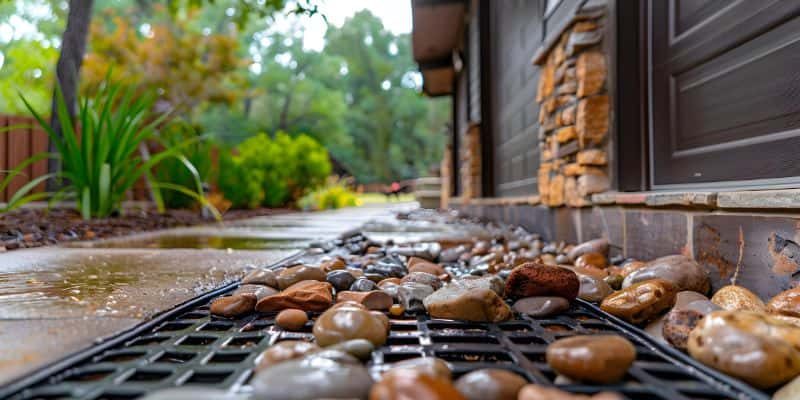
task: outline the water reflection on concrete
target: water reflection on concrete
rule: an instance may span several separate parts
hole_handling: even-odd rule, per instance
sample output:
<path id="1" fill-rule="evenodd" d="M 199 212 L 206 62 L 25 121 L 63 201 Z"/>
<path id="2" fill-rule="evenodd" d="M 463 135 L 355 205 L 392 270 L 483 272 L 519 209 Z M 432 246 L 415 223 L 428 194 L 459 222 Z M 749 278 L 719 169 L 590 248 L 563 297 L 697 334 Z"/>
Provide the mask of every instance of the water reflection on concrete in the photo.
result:
<path id="1" fill-rule="evenodd" d="M 11 266 L 0 272 L 0 319 L 53 317 L 102 316 L 144 318 L 209 290 L 240 278 L 248 265 L 265 265 L 290 255 L 289 251 L 235 252 L 212 250 L 170 250 L 164 251 L 128 249 L 65 249 L 51 248 L 26 251 L 17 251 L 0 256 L 0 265 Z"/>

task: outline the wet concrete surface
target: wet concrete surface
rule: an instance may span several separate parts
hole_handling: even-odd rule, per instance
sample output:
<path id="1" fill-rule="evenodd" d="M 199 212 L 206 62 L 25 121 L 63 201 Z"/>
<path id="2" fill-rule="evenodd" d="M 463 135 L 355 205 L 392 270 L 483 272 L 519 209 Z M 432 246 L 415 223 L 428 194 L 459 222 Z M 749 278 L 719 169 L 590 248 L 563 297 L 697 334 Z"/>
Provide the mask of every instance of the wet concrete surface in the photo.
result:
<path id="1" fill-rule="evenodd" d="M 198 295 L 239 279 L 248 267 L 275 263 L 307 245 L 312 240 L 332 238 L 344 231 L 357 228 L 369 221 L 385 224 L 395 220 L 393 212 L 414 209 L 415 203 L 376 206 L 316 213 L 283 214 L 240 221 L 222 227 L 215 225 L 175 229 L 104 241 L 82 243 L 83 248 L 49 247 L 0 254 L 0 385 L 91 345 L 97 340 L 130 328 L 159 312 L 167 310 Z"/>

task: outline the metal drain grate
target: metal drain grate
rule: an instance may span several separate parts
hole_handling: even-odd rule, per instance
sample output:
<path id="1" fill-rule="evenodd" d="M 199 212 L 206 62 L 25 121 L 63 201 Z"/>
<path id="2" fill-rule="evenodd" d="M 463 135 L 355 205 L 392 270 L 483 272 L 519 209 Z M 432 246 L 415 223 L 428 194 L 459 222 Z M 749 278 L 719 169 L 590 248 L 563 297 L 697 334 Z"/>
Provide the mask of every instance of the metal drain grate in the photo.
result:
<path id="1" fill-rule="evenodd" d="M 391 330 L 386 345 L 376 350 L 368 366 L 375 375 L 388 368 L 388 364 L 421 356 L 436 356 L 450 363 L 455 378 L 480 368 L 504 368 L 518 373 L 533 383 L 553 385 L 556 375 L 544 361 L 547 344 L 561 337 L 588 334 L 615 333 L 629 338 L 637 347 L 637 359 L 622 383 L 604 386 L 581 384 L 560 385 L 563 390 L 579 393 L 593 393 L 604 390 L 615 391 L 631 399 L 769 399 L 768 395 L 698 364 L 683 354 L 656 343 L 639 330 L 604 313 L 591 304 L 577 301 L 569 311 L 550 319 L 534 319 L 526 317 L 498 324 L 437 320 L 422 316 L 391 317 Z M 88 399 L 92 400 L 133 399 L 157 389 L 186 385 L 202 385 L 246 394 L 256 356 L 278 341 L 296 339 L 312 340 L 311 321 L 299 332 L 284 331 L 274 325 L 275 313 L 250 315 L 235 321 L 209 316 L 208 303 L 217 296 L 235 290 L 235 284 L 194 301 L 165 314 L 134 332 L 86 352 L 22 382 L 0 394 L 1 398 L 24 399 Z"/>

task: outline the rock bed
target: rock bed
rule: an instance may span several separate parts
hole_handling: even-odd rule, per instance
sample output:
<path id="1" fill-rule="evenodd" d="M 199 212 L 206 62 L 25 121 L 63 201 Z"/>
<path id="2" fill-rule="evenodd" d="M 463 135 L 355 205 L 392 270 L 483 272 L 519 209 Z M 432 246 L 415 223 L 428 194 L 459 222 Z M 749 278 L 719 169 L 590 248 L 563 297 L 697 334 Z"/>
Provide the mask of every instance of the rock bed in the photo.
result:
<path id="1" fill-rule="evenodd" d="M 298 282 L 276 280 L 282 275 L 252 272 L 246 285 L 225 291 L 234 295 L 197 300 L 197 304 L 169 313 L 138 334 L 94 354 L 91 359 L 50 378 L 17 395 L 19 399 L 58 398 L 134 398 L 147 393 L 162 399 L 191 394 L 193 399 L 221 398 L 223 390 L 237 398 L 293 398 L 303 386 L 327 395 L 346 393 L 348 397 L 392 398 L 396 392 L 419 386 L 421 398 L 475 398 L 463 394 L 465 387 L 479 389 L 502 383 L 504 387 L 527 384 L 518 394 L 520 400 L 547 398 L 573 399 L 567 392 L 593 394 L 595 399 L 677 399 L 768 398 L 764 394 L 699 365 L 689 359 L 646 338 L 635 328 L 607 314 L 579 298 L 551 315 L 535 317 L 518 312 L 503 314 L 508 306 L 483 300 L 488 306 L 463 315 L 471 321 L 432 318 L 424 309 L 432 307 L 426 300 L 418 312 L 407 312 L 421 305 L 400 298 L 376 320 L 387 322 L 388 334 L 377 347 L 363 339 L 375 340 L 368 334 L 337 345 L 314 326 L 323 313 L 337 312 L 366 317 L 375 313 L 353 304 L 328 305 L 304 314 L 312 319 L 288 330 L 276 324 L 277 310 L 287 305 L 281 295 Z M 560 375 L 554 368 L 569 368 L 555 362 L 551 353 L 566 338 L 585 340 L 610 334 L 622 344 L 603 337 L 611 349 L 630 344 L 636 360 L 623 366 L 611 382 L 583 382 Z M 284 272 L 287 265 L 328 265 L 331 272 L 344 270 L 341 265 L 333 266 L 334 256 L 350 260 L 344 264 L 355 264 L 353 257 L 379 253 L 381 246 L 355 234 L 347 240 L 320 244 L 301 258 L 269 269 Z M 508 268 L 484 268 L 481 262 L 471 267 L 455 260 L 444 264 L 448 275 L 440 280 L 456 279 L 448 285 L 455 288 L 460 280 L 472 281 L 468 290 L 491 296 L 485 289 L 496 283 L 490 278 L 465 279 L 467 275 L 499 275 L 507 284 L 516 279 Z M 398 258 L 406 263 L 418 255 L 420 268 L 433 268 L 424 260 L 448 258 L 447 250 L 459 247 L 450 243 L 443 252 L 435 246 L 391 247 Z M 296 386 L 294 394 L 270 390 L 291 385 L 273 382 L 291 382 L 293 378 L 303 378 L 303 362 L 330 373 L 326 389 L 312 383 Z M 274 350 L 283 348 L 298 351 L 298 344 L 320 341 L 324 336 L 336 350 L 322 350 L 311 344 L 302 346 L 313 351 L 298 361 L 284 361 Z M 445 363 L 446 377 L 430 378 L 418 370 L 433 369 L 437 362 Z M 264 298 L 273 296 L 275 300 L 266 303 L 276 311 L 251 312 Z M 346 371 L 346 387 L 334 388 L 338 371 Z M 518 398 L 496 389 L 489 398 Z M 574 296 L 594 296 L 595 292 L 574 288 Z M 411 363 L 415 374 L 401 373 L 404 363 Z M 318 272 L 296 269 L 305 278 Z M 192 392 L 195 385 L 206 385 L 209 389 Z M 552 384 L 564 392 L 549 392 Z M 253 286 L 270 282 L 270 289 Z M 585 344 L 561 345 L 568 352 L 571 347 Z M 446 308 L 433 314 L 454 312 Z M 305 306 L 300 303 L 291 303 L 292 308 Z M 366 291 L 376 288 L 364 283 Z M 422 275 L 413 280 L 418 281 L 429 277 Z M 555 251 L 564 255 L 565 247 Z M 499 371 L 512 372 L 504 377 Z M 462 393 L 446 391 L 458 388 Z"/>

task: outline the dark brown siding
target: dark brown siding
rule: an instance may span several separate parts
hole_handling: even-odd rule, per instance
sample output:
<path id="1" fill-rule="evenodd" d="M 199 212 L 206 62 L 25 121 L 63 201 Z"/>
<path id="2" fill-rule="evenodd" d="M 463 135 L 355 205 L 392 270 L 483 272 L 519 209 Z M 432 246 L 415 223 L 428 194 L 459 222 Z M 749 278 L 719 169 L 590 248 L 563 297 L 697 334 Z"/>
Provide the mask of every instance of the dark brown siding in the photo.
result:
<path id="1" fill-rule="evenodd" d="M 800 1 L 753 1 L 657 0 L 651 2 L 652 44 L 652 108 L 653 186 L 696 184 L 724 183 L 730 186 L 800 184 L 800 68 Z"/>
<path id="2" fill-rule="evenodd" d="M 494 187 L 494 196 L 501 197 L 535 194 L 537 190 L 536 176 L 539 160 L 537 139 L 538 129 L 538 107 L 535 100 L 538 69 L 533 67 L 530 61 L 541 42 L 543 4 L 537 0 L 491 1 L 491 68 L 492 123 Z"/>

